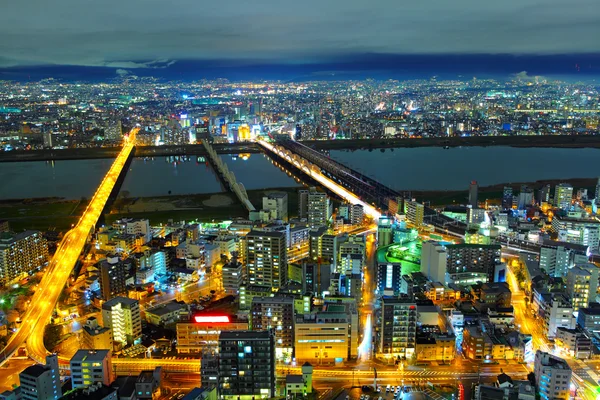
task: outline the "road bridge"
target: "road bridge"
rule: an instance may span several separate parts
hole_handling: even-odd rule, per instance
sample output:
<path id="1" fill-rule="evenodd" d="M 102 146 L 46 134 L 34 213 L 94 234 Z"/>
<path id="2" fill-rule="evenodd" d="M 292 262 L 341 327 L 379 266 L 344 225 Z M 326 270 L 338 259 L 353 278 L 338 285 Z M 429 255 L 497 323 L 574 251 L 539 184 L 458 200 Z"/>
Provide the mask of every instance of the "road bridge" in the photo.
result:
<path id="1" fill-rule="evenodd" d="M 59 297 L 89 237 L 93 232 L 105 206 L 117 184 L 122 173 L 126 173 L 126 166 L 134 149 L 136 135 L 139 129 L 135 127 L 124 139 L 124 144 L 120 152 L 102 181 L 75 227 L 65 234 L 56 251 L 45 270 L 43 277 L 31 300 L 31 305 L 23 316 L 21 325 L 17 332 L 10 337 L 0 356 L 0 365 L 4 364 L 22 345 L 26 343 L 29 356 L 37 362 L 45 363 L 45 358 L 48 353 L 43 342 L 44 330 L 45 326 L 50 320 Z M 62 359 L 61 363 L 64 368 L 66 360 Z"/>
<path id="2" fill-rule="evenodd" d="M 340 196 L 346 200 L 352 202 L 352 197 L 357 198 L 371 207 L 383 210 L 388 210 L 390 199 L 395 201 L 399 198 L 405 198 L 404 194 L 392 189 L 370 177 L 360 173 L 349 167 L 301 143 L 289 140 L 278 141 L 275 145 L 262 140 L 258 142 L 263 148 L 312 178 L 319 175 L 351 194 L 350 199 Z M 446 216 L 429 207 L 425 207 L 424 214 L 425 221 L 434 226 L 438 231 L 460 237 L 464 236 L 466 224 Z M 329 190 L 331 185 L 325 185 Z"/>
<path id="3" fill-rule="evenodd" d="M 227 166 L 216 152 L 212 146 L 207 140 L 203 140 L 202 142 L 205 148 L 211 164 L 227 188 L 236 195 L 244 207 L 249 211 L 255 211 L 255 206 L 250 202 L 245 188 L 241 182 L 237 182 L 236 178 L 233 172 L 229 170 Z"/>

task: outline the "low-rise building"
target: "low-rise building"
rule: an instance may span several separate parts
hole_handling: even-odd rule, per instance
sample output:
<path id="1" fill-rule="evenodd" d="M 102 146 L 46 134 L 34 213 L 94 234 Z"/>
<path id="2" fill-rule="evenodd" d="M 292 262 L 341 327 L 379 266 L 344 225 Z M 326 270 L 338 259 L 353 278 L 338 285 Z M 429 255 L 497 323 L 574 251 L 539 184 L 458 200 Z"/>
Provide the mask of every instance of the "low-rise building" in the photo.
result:
<path id="1" fill-rule="evenodd" d="M 188 320 L 190 316 L 190 308 L 185 302 L 175 301 L 175 300 L 163 305 L 156 306 L 146 310 L 145 315 L 148 322 L 155 325 L 163 325 L 173 323 L 184 320 Z"/>
<path id="2" fill-rule="evenodd" d="M 180 354 L 201 354 L 204 348 L 217 348 L 219 336 L 222 331 L 241 331 L 248 330 L 248 322 L 239 320 L 230 315 L 205 315 L 199 314 L 192 317 L 192 322 L 183 322 L 177 323 L 176 329 L 177 339 L 177 352 Z"/>

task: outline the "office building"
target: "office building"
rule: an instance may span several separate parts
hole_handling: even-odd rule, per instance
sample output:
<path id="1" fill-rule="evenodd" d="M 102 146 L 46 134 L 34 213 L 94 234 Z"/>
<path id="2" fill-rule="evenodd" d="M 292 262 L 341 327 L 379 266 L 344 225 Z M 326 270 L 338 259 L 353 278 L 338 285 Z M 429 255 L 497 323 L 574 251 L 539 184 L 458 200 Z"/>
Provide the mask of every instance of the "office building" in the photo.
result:
<path id="1" fill-rule="evenodd" d="M 566 209 L 570 206 L 572 202 L 573 192 L 573 187 L 569 184 L 565 183 L 561 183 L 555 186 L 554 201 L 554 206 L 562 209 Z"/>
<path id="2" fill-rule="evenodd" d="M 397 295 L 401 293 L 402 277 L 402 267 L 401 263 L 381 263 L 377 265 L 377 289 L 379 295 Z"/>
<path id="3" fill-rule="evenodd" d="M 565 360 L 548 353 L 537 350 L 535 357 L 534 372 L 536 384 L 541 400 L 547 400 L 562 399 L 567 400 L 569 397 L 569 391 L 572 375 L 571 369 Z"/>
<path id="4" fill-rule="evenodd" d="M 438 242 L 432 241 L 427 241 L 422 243 L 421 262 L 420 270 L 427 278 L 433 282 L 445 283 L 446 279 L 447 253 L 445 247 Z"/>
<path id="5" fill-rule="evenodd" d="M 111 255 L 99 262 L 98 267 L 99 272 L 100 290 L 102 298 L 106 301 L 120 295 L 123 295 L 127 293 L 127 285 L 126 283 L 132 269 L 133 263 L 131 259 L 124 260 L 120 260 L 118 256 Z"/>
<path id="6" fill-rule="evenodd" d="M 243 284 L 244 276 L 244 271 L 243 264 L 235 258 L 227 264 L 222 267 L 222 278 L 223 288 L 225 293 L 229 294 L 238 295 L 240 286 Z"/>
<path id="7" fill-rule="evenodd" d="M 57 354 L 46 356 L 46 365 L 33 365 L 28 367 L 19 374 L 19 378 L 21 391 L 21 398 L 24 400 L 58 400 L 62 395 L 62 388 L 60 378 L 60 374 Z"/>
<path id="8" fill-rule="evenodd" d="M 552 230 L 558 234 L 558 240 L 561 241 L 588 246 L 592 252 L 598 251 L 600 242 L 600 222 L 594 219 L 584 219 L 555 216 L 552 220 Z"/>
<path id="9" fill-rule="evenodd" d="M 328 226 L 332 213 L 332 205 L 328 196 L 325 192 L 318 191 L 314 188 L 310 188 L 307 197 L 307 214 L 308 226 L 313 229 L 325 226 Z"/>
<path id="10" fill-rule="evenodd" d="M 596 265 L 589 263 L 587 264 L 580 264 L 570 269 L 567 274 L 567 292 L 572 302 L 573 310 L 577 311 L 581 308 L 587 308 L 590 302 L 595 302 L 598 287 L 599 269 Z"/>
<path id="11" fill-rule="evenodd" d="M 177 346 L 177 350 L 178 354 L 201 354 L 206 349 L 216 350 L 218 346 L 219 335 L 223 331 L 246 331 L 249 329 L 247 321 L 238 320 L 235 316 L 230 315 L 209 313 L 205 315 L 201 314 L 194 315 L 191 320 L 193 322 L 181 322 L 176 324 Z"/>
<path id="12" fill-rule="evenodd" d="M 286 221 L 288 221 L 288 197 L 287 193 L 283 192 L 272 192 L 262 198 L 262 208 L 270 212 L 272 219 Z"/>
<path id="13" fill-rule="evenodd" d="M 20 233 L 4 232 L 0 232 L 0 286 L 5 285 L 19 278 L 23 277 L 44 265 L 48 258 L 48 247 L 47 242 L 40 232 L 34 231 L 25 231 Z"/>
<path id="14" fill-rule="evenodd" d="M 85 349 L 113 350 L 113 344 L 112 329 L 106 327 L 100 326 L 96 318 L 91 316 L 82 327 L 81 336 L 81 346 Z"/>
<path id="15" fill-rule="evenodd" d="M 275 290 L 280 288 L 287 283 L 287 255 L 286 236 L 284 232 L 267 232 L 252 230 L 246 236 L 243 241 L 247 278 L 248 284 L 253 285 L 267 286 Z"/>
<path id="16" fill-rule="evenodd" d="M 273 297 L 257 297 L 253 298 L 249 315 L 249 330 L 272 330 L 275 335 L 276 359 L 291 359 L 294 351 L 294 298 L 288 297 L 278 295 Z"/>
<path id="17" fill-rule="evenodd" d="M 358 331 L 358 314 L 356 310 L 356 303 L 338 304 L 334 303 L 326 304 L 324 310 L 309 314 L 300 315 L 296 317 L 295 330 L 295 358 L 300 362 L 309 362 L 315 365 L 332 365 L 349 360 L 355 359 L 358 355 L 359 336 Z"/>
<path id="18" fill-rule="evenodd" d="M 540 256 L 539 267 L 552 277 L 562 277 L 566 276 L 568 270 L 577 264 L 586 263 L 588 260 L 588 247 L 583 245 L 548 240 L 543 243 L 540 249 Z"/>
<path id="19" fill-rule="evenodd" d="M 600 332 L 600 303 L 590 302 L 589 306 L 585 308 L 580 308 L 578 312 L 577 319 L 577 326 L 589 333 L 594 334 Z"/>
<path id="20" fill-rule="evenodd" d="M 381 306 L 381 324 L 379 334 L 378 352 L 382 357 L 393 360 L 400 359 L 410 359 L 413 355 L 415 350 L 416 340 L 417 308 L 413 300 L 400 298 L 387 297 L 383 296 Z"/>
<path id="21" fill-rule="evenodd" d="M 406 209 L 405 210 L 407 223 L 417 228 L 421 227 L 424 222 L 424 205 L 416 202 L 417 201 L 406 201 L 405 204 Z"/>
<path id="22" fill-rule="evenodd" d="M 142 329 L 139 302 L 136 300 L 124 297 L 116 297 L 102 304 L 102 316 L 104 326 L 111 329 L 113 334 L 113 340 L 116 342 L 129 345 L 139 343 L 141 339 Z"/>
<path id="23" fill-rule="evenodd" d="M 250 400 L 260 398 L 272 398 L 276 396 L 275 389 L 276 381 L 275 336 L 271 330 L 265 331 L 222 331 L 219 338 L 219 394 L 222 399 L 233 400 Z"/>
<path id="24" fill-rule="evenodd" d="M 111 350 L 78 350 L 70 361 L 71 380 L 73 389 L 84 388 L 94 384 L 100 383 L 109 386 L 112 381 L 112 375 Z"/>
<path id="25" fill-rule="evenodd" d="M 460 244 L 446 245 L 447 257 L 447 271 L 452 282 L 458 285 L 467 285 L 479 282 L 483 282 L 492 281 L 496 271 L 496 267 L 500 264 L 501 256 L 501 245 Z"/>
<path id="26" fill-rule="evenodd" d="M 469 199 L 468 197 L 469 205 L 473 208 L 478 208 L 478 183 L 475 181 L 471 181 L 469 188 Z"/>

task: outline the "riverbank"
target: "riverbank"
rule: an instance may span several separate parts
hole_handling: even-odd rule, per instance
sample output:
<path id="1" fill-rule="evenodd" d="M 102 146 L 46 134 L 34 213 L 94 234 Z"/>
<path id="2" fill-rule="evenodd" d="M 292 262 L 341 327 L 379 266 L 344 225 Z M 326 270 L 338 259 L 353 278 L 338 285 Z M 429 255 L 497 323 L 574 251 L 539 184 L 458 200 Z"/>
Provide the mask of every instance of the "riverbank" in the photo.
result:
<path id="1" fill-rule="evenodd" d="M 600 148 L 600 136 L 582 135 L 558 136 L 482 136 L 460 137 L 422 138 L 366 139 L 328 140 L 321 140 L 301 141 L 306 145 L 319 150 L 365 150 L 403 148 L 430 147 L 457 147 L 461 146 L 470 147 L 504 146 L 519 147 Z M 119 151 L 120 147 L 107 147 L 103 148 L 87 148 L 0 152 L 0 162 L 39 161 L 115 158 Z M 207 156 L 204 146 L 197 144 L 191 145 L 163 146 L 141 146 L 136 148 L 135 157 L 153 157 L 186 155 L 191 156 Z M 255 143 L 216 144 L 212 145 L 219 154 L 232 154 L 255 153 L 261 152 L 260 147 Z"/>
<path id="2" fill-rule="evenodd" d="M 551 187 L 551 193 L 553 193 L 555 185 L 565 182 L 571 184 L 574 189 L 574 194 L 577 189 L 587 189 L 590 196 L 594 197 L 597 179 L 577 178 L 561 179 L 541 180 L 533 182 L 519 182 L 498 184 L 479 188 L 479 194 L 478 198 L 480 203 L 496 204 L 500 204 L 502 199 L 504 187 L 509 185 L 513 190 L 513 194 L 518 195 L 522 185 L 526 185 L 535 189 L 536 191 L 549 184 Z M 467 204 L 468 200 L 468 187 L 467 190 L 455 191 L 414 191 L 410 192 L 411 196 L 420 202 L 429 202 L 430 206 L 441 206 Z"/>
<path id="3" fill-rule="evenodd" d="M 600 136 L 582 135 L 558 135 L 554 136 L 482 136 L 460 137 L 420 138 L 368 139 L 335 140 L 323 141 L 306 141 L 302 143 L 314 148 L 324 150 L 366 150 L 396 148 L 437 147 L 457 147 L 461 146 L 468 147 L 485 147 L 490 146 L 529 147 L 590 148 L 600 148 Z"/>
<path id="4" fill-rule="evenodd" d="M 139 218 L 148 218 L 152 224 L 166 223 L 170 220 L 177 221 L 190 221 L 209 222 L 215 220 L 227 220 L 240 217 L 247 218 L 249 213 L 232 193 L 211 193 L 186 195 L 131 198 L 127 196 L 120 195 L 112 205 L 108 213 L 104 215 L 107 224 L 124 217 Z M 84 198 L 77 200 L 67 200 L 59 198 L 46 198 L 42 199 L 15 199 L 0 201 L 0 220 L 8 220 L 12 230 L 19 232 L 28 229 L 63 232 L 67 230 L 78 221 L 89 201 Z M 250 200 L 258 210 L 262 207 L 262 197 L 268 193 L 277 191 L 288 193 L 288 208 L 295 211 L 298 207 L 297 194 L 299 187 L 292 187 L 254 190 L 247 191 Z"/>

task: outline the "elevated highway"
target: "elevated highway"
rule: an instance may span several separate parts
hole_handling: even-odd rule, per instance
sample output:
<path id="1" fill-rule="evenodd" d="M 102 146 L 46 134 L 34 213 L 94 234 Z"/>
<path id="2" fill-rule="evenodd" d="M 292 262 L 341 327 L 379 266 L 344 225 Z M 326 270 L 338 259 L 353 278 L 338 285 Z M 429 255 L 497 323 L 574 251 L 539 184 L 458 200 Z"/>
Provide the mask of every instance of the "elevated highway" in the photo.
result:
<path id="1" fill-rule="evenodd" d="M 59 297 L 90 235 L 94 230 L 96 224 L 135 146 L 135 140 L 138 129 L 134 128 L 126 137 L 122 149 L 96 191 L 87 207 L 75 227 L 66 233 L 44 272 L 44 275 L 38 287 L 31 300 L 31 305 L 22 318 L 20 329 L 10 337 L 0 356 L 0 365 L 4 364 L 22 345 L 26 343 L 29 356 L 37 362 L 44 363 L 48 352 L 44 346 L 43 339 L 45 326 L 50 320 Z M 63 366 L 66 360 L 60 360 Z"/>

